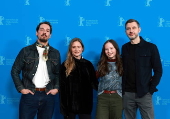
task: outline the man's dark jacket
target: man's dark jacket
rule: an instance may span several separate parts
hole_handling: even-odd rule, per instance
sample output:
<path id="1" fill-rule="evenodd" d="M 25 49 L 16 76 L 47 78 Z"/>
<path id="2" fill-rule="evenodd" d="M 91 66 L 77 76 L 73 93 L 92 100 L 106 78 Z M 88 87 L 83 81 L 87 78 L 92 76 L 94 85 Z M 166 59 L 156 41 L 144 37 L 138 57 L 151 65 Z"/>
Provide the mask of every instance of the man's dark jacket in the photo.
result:
<path id="1" fill-rule="evenodd" d="M 145 94 L 149 92 L 152 94 L 157 91 L 158 91 L 156 87 L 159 83 L 162 75 L 162 66 L 158 49 L 157 49 L 156 45 L 153 44 L 145 41 L 141 36 L 140 38 L 140 42 L 137 47 L 135 53 L 135 64 L 136 74 L 135 76 L 136 82 L 137 96 L 140 97 L 144 96 Z M 126 81 L 128 81 L 127 77 L 128 63 L 129 53 L 130 41 L 122 46 L 122 58 L 123 62 L 124 74 L 122 78 L 122 84 L 123 94 L 125 93 L 125 89 Z M 153 74 L 152 76 L 152 72 L 153 70 Z"/>
<path id="2" fill-rule="evenodd" d="M 32 91 L 33 92 L 35 92 L 35 86 L 32 81 L 33 78 L 37 70 L 39 62 L 39 55 L 36 47 L 36 43 L 33 43 L 35 44 L 22 48 L 22 49 L 19 53 L 12 67 L 11 73 L 15 86 L 19 93 L 22 89 L 28 89 Z M 50 46 L 49 47 L 48 60 L 46 61 L 49 78 L 50 80 L 46 87 L 46 92 L 47 92 L 52 89 L 59 89 L 59 76 L 60 60 L 60 56 L 59 51 Z M 22 79 L 20 76 L 21 70 L 22 72 Z"/>

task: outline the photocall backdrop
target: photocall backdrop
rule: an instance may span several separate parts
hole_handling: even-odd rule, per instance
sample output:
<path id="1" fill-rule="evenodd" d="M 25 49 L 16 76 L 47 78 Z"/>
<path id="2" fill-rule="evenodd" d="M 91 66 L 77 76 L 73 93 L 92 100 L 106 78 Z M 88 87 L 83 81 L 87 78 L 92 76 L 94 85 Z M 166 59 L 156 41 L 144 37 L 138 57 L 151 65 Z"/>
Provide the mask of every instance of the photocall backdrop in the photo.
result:
<path id="1" fill-rule="evenodd" d="M 10 73 L 14 61 L 18 53 L 22 48 L 31 44 L 36 41 L 35 29 L 39 22 L 46 21 L 52 22 L 53 32 L 50 41 L 50 45 L 59 50 L 61 54 L 61 62 L 65 60 L 69 42 L 72 38 L 77 37 L 81 38 L 83 41 L 85 46 L 85 50 L 83 53 L 83 57 L 89 60 L 94 64 L 95 68 L 100 56 L 101 49 L 104 42 L 109 39 L 113 39 L 116 40 L 120 48 L 125 43 L 129 41 L 125 33 L 125 21 L 132 18 L 139 21 L 142 29 L 140 35 L 147 41 L 156 44 L 160 52 L 163 69 L 163 75 L 160 83 L 158 86 L 159 91 L 153 94 L 153 101 L 155 113 L 155 119 L 170 119 L 170 73 L 170 23 L 169 7 L 170 1 L 168 0 L 0 0 L 0 73 L 0 113 L 0 119 L 18 119 L 18 112 L 19 102 L 21 94 L 16 91 Z M 53 119 L 61 119 L 63 118 L 59 111 L 59 105 L 58 94 L 56 97 L 56 108 L 54 114 Z M 97 97 L 96 91 L 94 91 L 94 103 L 92 115 L 93 119 L 95 116 Z M 138 111 L 137 119 L 141 119 Z"/>

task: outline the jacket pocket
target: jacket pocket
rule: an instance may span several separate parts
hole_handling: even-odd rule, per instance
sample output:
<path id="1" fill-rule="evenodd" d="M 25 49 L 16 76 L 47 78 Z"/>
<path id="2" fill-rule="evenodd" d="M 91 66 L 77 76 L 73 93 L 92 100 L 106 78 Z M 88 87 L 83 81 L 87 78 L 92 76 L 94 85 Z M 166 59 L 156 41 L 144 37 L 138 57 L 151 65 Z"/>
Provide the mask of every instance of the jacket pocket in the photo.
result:
<path id="1" fill-rule="evenodd" d="M 24 64 L 25 67 L 23 68 L 27 71 L 31 71 L 33 69 L 35 61 L 35 59 L 29 58 L 25 58 L 24 60 L 25 66 Z"/>
<path id="2" fill-rule="evenodd" d="M 142 53 L 144 54 L 140 54 L 139 57 L 139 62 L 140 66 L 151 66 L 151 54 L 147 53 Z"/>

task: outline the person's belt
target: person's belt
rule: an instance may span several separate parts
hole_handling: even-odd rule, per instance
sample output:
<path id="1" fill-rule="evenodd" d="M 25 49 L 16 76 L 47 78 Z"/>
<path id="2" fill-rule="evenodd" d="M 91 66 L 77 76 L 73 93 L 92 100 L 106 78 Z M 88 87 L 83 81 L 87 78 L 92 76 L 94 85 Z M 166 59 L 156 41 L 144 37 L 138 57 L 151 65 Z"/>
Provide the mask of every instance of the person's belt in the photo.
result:
<path id="1" fill-rule="evenodd" d="M 35 88 L 36 91 L 45 91 L 46 88 Z"/>
<path id="2" fill-rule="evenodd" d="M 104 93 L 109 94 L 117 93 L 117 91 L 112 91 L 104 90 L 103 94 Z"/>

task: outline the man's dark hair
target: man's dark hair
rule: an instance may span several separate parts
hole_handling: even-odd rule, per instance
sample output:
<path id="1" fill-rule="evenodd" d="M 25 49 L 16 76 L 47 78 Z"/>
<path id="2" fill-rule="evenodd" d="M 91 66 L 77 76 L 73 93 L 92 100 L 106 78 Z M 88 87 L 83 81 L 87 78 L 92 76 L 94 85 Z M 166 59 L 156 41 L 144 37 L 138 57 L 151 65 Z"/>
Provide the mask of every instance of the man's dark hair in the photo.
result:
<path id="1" fill-rule="evenodd" d="M 138 21 L 134 19 L 130 19 L 126 21 L 125 25 L 125 29 L 126 29 L 126 25 L 129 23 L 136 22 L 139 28 L 140 26 L 140 25 Z"/>
<path id="2" fill-rule="evenodd" d="M 50 35 L 52 32 L 52 27 L 50 23 L 51 22 L 45 21 L 44 22 L 40 22 L 37 26 L 36 29 L 37 33 L 40 27 L 40 25 L 45 24 L 49 25 L 50 27 Z"/>

